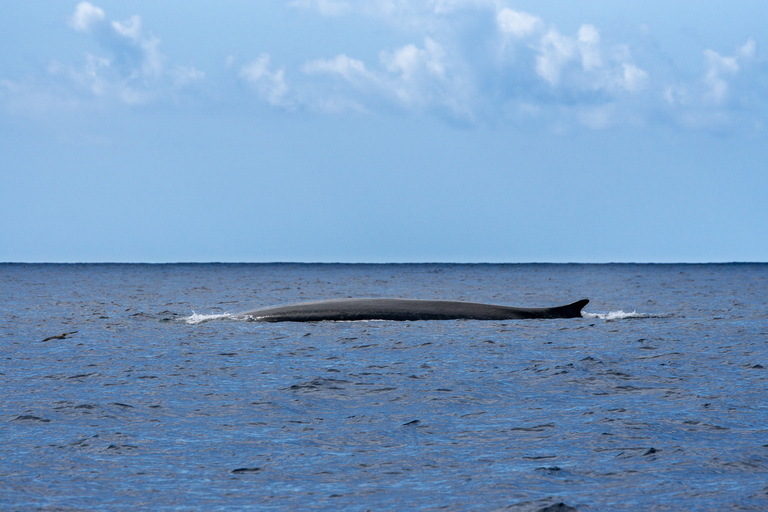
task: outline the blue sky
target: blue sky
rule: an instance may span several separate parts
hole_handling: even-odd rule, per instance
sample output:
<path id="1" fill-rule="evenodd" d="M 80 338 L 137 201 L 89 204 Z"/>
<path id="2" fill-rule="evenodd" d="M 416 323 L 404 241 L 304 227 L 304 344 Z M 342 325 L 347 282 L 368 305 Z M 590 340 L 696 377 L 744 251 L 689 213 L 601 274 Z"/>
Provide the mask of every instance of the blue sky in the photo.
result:
<path id="1" fill-rule="evenodd" d="M 764 49 L 766 2 L 577 2 L 482 0 L 402 0 L 190 1 L 180 4 L 144 1 L 40 2 L 5 0 L 0 19 L 0 231 L 0 261 L 56 262 L 299 261 L 390 262 L 425 261 L 486 262 L 667 262 L 768 261 L 768 63 Z"/>

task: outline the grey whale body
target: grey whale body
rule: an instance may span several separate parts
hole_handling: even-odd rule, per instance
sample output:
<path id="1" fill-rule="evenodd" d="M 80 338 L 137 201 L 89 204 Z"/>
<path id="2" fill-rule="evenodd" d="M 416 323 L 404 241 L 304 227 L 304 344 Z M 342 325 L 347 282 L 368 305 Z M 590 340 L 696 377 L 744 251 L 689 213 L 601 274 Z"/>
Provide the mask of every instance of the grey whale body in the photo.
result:
<path id="1" fill-rule="evenodd" d="M 436 300 L 386 298 L 352 298 L 316 301 L 270 307 L 244 312 L 235 316 L 263 322 L 302 322 L 335 321 L 387 320 L 396 321 L 439 320 L 471 319 L 476 320 L 543 319 L 568 318 L 582 317 L 581 310 L 590 300 L 584 299 L 563 306 L 547 308 L 523 308 L 468 302 Z"/>

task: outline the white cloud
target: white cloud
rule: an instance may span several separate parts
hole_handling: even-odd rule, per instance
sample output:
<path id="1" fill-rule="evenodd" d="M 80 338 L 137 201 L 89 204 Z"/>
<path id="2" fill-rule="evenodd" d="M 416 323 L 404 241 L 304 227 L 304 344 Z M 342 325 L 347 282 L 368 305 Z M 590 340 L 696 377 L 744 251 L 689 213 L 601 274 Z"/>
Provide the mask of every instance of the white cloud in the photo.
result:
<path id="1" fill-rule="evenodd" d="M 386 71 L 383 81 L 385 93 L 396 100 L 401 106 L 413 106 L 421 110 L 434 106 L 440 108 L 448 108 L 460 117 L 466 115 L 466 110 L 462 103 L 459 85 L 457 81 L 459 77 L 453 74 L 449 75 L 445 61 L 446 53 L 442 46 L 430 38 L 425 38 L 423 48 L 410 44 L 390 52 L 381 52 L 380 60 Z"/>
<path id="2" fill-rule="evenodd" d="M 736 48 L 732 56 L 724 55 L 710 48 L 703 51 L 705 71 L 699 80 L 691 82 L 677 81 L 664 86 L 662 96 L 669 110 L 669 116 L 683 126 L 698 129 L 722 129 L 729 126 L 744 125 L 744 120 L 755 126 L 763 126 L 761 117 L 765 115 L 765 103 L 761 93 L 755 86 L 761 80 L 753 72 L 760 72 L 760 66 L 753 66 L 757 50 L 756 43 L 751 37 L 743 46 Z"/>
<path id="3" fill-rule="evenodd" d="M 269 54 L 263 53 L 257 59 L 243 66 L 240 71 L 240 77 L 244 79 L 252 85 L 258 92 L 260 96 L 273 106 L 289 106 L 290 102 L 287 99 L 289 89 L 285 79 L 285 74 L 284 69 L 272 70 L 271 59 Z"/>
<path id="4" fill-rule="evenodd" d="M 629 63 L 622 63 L 623 73 L 623 80 L 622 84 L 625 89 L 630 92 L 638 92 L 646 88 L 649 80 L 649 76 L 648 73 L 634 65 Z"/>
<path id="5" fill-rule="evenodd" d="M 664 88 L 663 97 L 669 106 L 686 105 L 690 103 L 688 90 L 683 84 L 674 84 L 672 85 L 668 85 Z"/>
<path id="6" fill-rule="evenodd" d="M 144 30 L 140 16 L 134 15 L 123 21 L 113 21 L 108 25 L 109 29 L 97 33 L 97 43 L 111 55 L 99 56 L 89 55 L 86 65 L 83 69 L 72 68 L 67 73 L 74 82 L 82 87 L 85 83 L 94 96 L 110 97 L 127 104 L 143 104 L 172 93 L 203 79 L 205 74 L 191 66 L 174 65 L 169 66 L 166 58 L 160 50 L 160 40 Z M 84 12 L 98 12 L 101 21 L 106 19 L 105 12 L 89 3 Z M 83 1 L 76 9 L 73 19 L 77 17 Z"/>
<path id="7" fill-rule="evenodd" d="M 309 58 L 294 71 L 263 52 L 250 62 L 235 56 L 226 57 L 226 66 L 267 104 L 280 108 L 331 111 L 350 110 L 372 112 L 389 109 L 437 115 L 465 122 L 544 122 L 562 125 L 571 122 L 598 129 L 624 122 L 646 119 L 725 119 L 724 111 L 765 104 L 757 88 L 754 72 L 762 72 L 756 41 L 751 39 L 730 53 L 705 49 L 699 75 L 693 79 L 676 79 L 670 65 L 653 61 L 654 51 L 648 46 L 636 48 L 650 38 L 650 27 L 640 28 L 631 46 L 595 25 L 584 22 L 575 33 L 563 33 L 554 24 L 533 13 L 516 10 L 509 0 L 290 0 L 287 5 L 328 17 L 363 16 L 394 29 L 401 42 L 379 50 L 377 58 L 360 58 L 355 48 L 318 58 Z M 138 14 L 123 20 L 109 20 L 104 10 L 86 1 L 78 3 L 66 21 L 75 31 L 88 34 L 101 47 L 86 54 L 79 65 L 56 63 L 49 65 L 49 97 L 70 94 L 79 101 L 94 100 L 139 104 L 174 97 L 205 79 L 203 71 L 170 61 L 161 51 L 161 41 L 147 30 Z M 16 82 L 7 79 L 0 88 L 0 96 L 6 104 L 41 85 L 43 81 Z M 642 56 L 641 62 L 634 61 L 633 54 Z"/>
<path id="8" fill-rule="evenodd" d="M 135 15 L 123 22 L 113 21 L 111 25 L 116 33 L 135 42 L 140 42 L 141 34 L 141 19 L 139 15 Z"/>
<path id="9" fill-rule="evenodd" d="M 37 116 L 46 111 L 50 112 L 88 108 L 89 104 L 114 102 L 132 105 L 145 104 L 165 98 L 176 99 L 193 84 L 204 79 L 204 73 L 191 66 L 170 64 L 160 50 L 160 40 L 144 31 L 140 17 L 135 15 L 124 21 L 107 22 L 106 13 L 100 8 L 88 2 L 80 2 L 66 22 L 77 32 L 89 34 L 98 45 L 100 51 L 90 52 L 84 56 L 84 62 L 76 65 L 53 61 L 47 66 L 47 76 L 37 78 L 33 77 L 23 82 L 7 82 L 14 84 L 10 96 L 6 98 L 6 105 L 16 105 L 14 111 Z M 92 30 L 99 24 L 99 30 Z"/>
<path id="10" fill-rule="evenodd" d="M 74 13 L 70 16 L 69 21 L 70 26 L 76 30 L 82 32 L 88 31 L 91 26 L 104 20 L 105 18 L 105 12 L 99 8 L 86 1 L 78 3 Z"/>
<path id="11" fill-rule="evenodd" d="M 315 10 L 325 15 L 352 14 L 381 17 L 422 35 L 423 44 L 408 44 L 380 52 L 378 63 L 369 63 L 342 53 L 332 58 L 311 60 L 302 65 L 303 76 L 289 86 L 285 79 L 286 69 L 273 69 L 269 60 L 263 57 L 251 64 L 251 73 L 242 68 L 240 77 L 254 85 L 260 96 L 272 105 L 293 108 L 297 106 L 325 109 L 327 105 L 342 106 L 367 111 L 390 107 L 419 112 L 435 112 L 463 121 L 490 121 L 507 113 L 514 119 L 551 118 L 553 113 L 575 109 L 571 117 L 590 127 L 605 127 L 622 115 L 623 97 L 641 94 L 649 85 L 650 75 L 631 60 L 629 49 L 621 45 L 605 45 L 597 26 L 583 24 L 574 36 L 565 35 L 539 17 L 529 13 L 510 9 L 504 0 L 372 0 L 356 3 L 336 2 L 340 10 L 332 12 L 317 1 L 292 1 L 291 6 Z M 487 55 L 467 52 L 467 41 L 486 40 Z M 472 18 L 487 20 L 490 14 L 497 32 L 488 34 L 486 25 L 476 23 Z"/>
<path id="12" fill-rule="evenodd" d="M 750 64 L 756 54 L 756 42 L 751 38 L 742 46 L 737 48 L 733 56 L 723 56 L 719 52 L 709 49 L 703 51 L 706 70 L 699 84 L 674 83 L 664 88 L 663 96 L 668 105 L 676 107 L 699 108 L 722 108 L 727 104 L 731 96 L 732 85 L 745 66 Z"/>
<path id="13" fill-rule="evenodd" d="M 600 37 L 597 28 L 592 25 L 582 25 L 578 32 L 577 39 L 577 43 L 581 57 L 583 69 L 589 71 L 602 67 L 602 61 L 600 43 Z"/>
<path id="14" fill-rule="evenodd" d="M 253 87 L 257 94 L 271 105 L 288 109 L 301 108 L 337 112 L 343 110 L 350 110 L 362 112 L 390 108 L 418 111 L 436 109 L 451 112 L 453 117 L 465 119 L 469 111 L 465 104 L 467 95 L 461 90 L 464 84 L 450 73 L 450 67 L 445 60 L 445 52 L 441 45 L 427 37 L 421 47 L 410 44 L 388 51 L 382 51 L 379 56 L 379 66 L 370 67 L 361 60 L 342 54 L 329 59 L 317 59 L 306 62 L 301 68 L 307 80 L 287 82 L 285 68 L 278 69 L 273 66 L 269 55 L 265 54 L 240 69 L 239 76 Z"/>
<path id="15" fill-rule="evenodd" d="M 383 52 L 381 58 L 389 72 L 398 74 L 405 80 L 409 81 L 415 79 L 418 74 L 422 72 L 435 76 L 442 77 L 445 72 L 443 61 L 445 53 L 442 47 L 431 38 L 426 38 L 424 49 L 420 49 L 412 44 L 407 45 L 391 53 Z"/>
<path id="16" fill-rule="evenodd" d="M 739 56 L 746 60 L 751 60 L 755 56 L 756 48 L 756 43 L 754 39 L 750 38 L 738 51 Z"/>
<path id="17" fill-rule="evenodd" d="M 599 92 L 613 98 L 622 93 L 638 93 L 645 89 L 649 81 L 648 73 L 632 62 L 629 50 L 625 45 L 616 45 L 605 52 L 598 29 L 594 25 L 585 24 L 580 27 L 575 38 L 568 37 L 551 28 L 541 37 L 540 41 L 532 46 L 537 52 L 536 61 L 536 74 L 555 90 L 563 93 L 567 90 L 570 97 L 580 92 L 589 95 Z"/>
<path id="18" fill-rule="evenodd" d="M 320 59 L 308 62 L 302 68 L 303 72 L 307 74 L 318 74 L 322 73 L 339 75 L 348 81 L 352 82 L 361 80 L 371 80 L 376 78 L 366 68 L 365 64 L 359 60 L 351 58 L 341 53 L 333 59 L 328 60 Z"/>
<path id="19" fill-rule="evenodd" d="M 382 23 L 411 40 L 379 51 L 379 60 L 359 57 L 353 47 L 336 55 L 307 60 L 290 82 L 285 79 L 292 71 L 262 58 L 241 69 L 240 78 L 251 83 L 260 97 L 274 106 L 338 111 L 346 109 L 369 112 L 391 109 L 442 116 L 463 122 L 490 124 L 543 122 L 562 128 L 571 122 L 598 130 L 621 123 L 636 124 L 673 121 L 677 119 L 713 119 L 710 126 L 729 118 L 723 111 L 737 109 L 749 116 L 750 105 L 757 105 L 764 116 L 764 97 L 756 89 L 754 75 L 765 67 L 751 66 L 753 75 L 745 74 L 752 61 L 759 62 L 757 44 L 752 38 L 729 55 L 706 49 L 699 78 L 676 80 L 677 69 L 654 45 L 651 27 L 636 25 L 636 34 L 627 34 L 632 44 L 619 40 L 624 36 L 585 22 L 573 33 L 566 33 L 544 18 L 515 8 L 508 0 L 296 0 L 289 3 L 294 8 L 311 10 L 323 16 L 368 17 L 367 23 Z"/>
<path id="20" fill-rule="evenodd" d="M 559 85 L 562 68 L 570 61 L 576 57 L 576 51 L 577 47 L 572 39 L 552 29 L 541 38 L 539 54 L 536 58 L 536 71 L 539 76 L 554 86 Z"/>
<path id="21" fill-rule="evenodd" d="M 740 68 L 737 57 L 724 57 L 712 50 L 704 50 L 704 55 L 707 62 L 707 71 L 703 79 L 708 89 L 704 98 L 716 104 L 722 103 L 727 97 L 729 86 L 728 80 L 739 72 Z"/>
<path id="22" fill-rule="evenodd" d="M 500 31 L 521 38 L 532 34 L 539 29 L 543 24 L 540 18 L 524 12 L 515 11 L 509 8 L 503 8 L 496 14 L 496 20 Z"/>

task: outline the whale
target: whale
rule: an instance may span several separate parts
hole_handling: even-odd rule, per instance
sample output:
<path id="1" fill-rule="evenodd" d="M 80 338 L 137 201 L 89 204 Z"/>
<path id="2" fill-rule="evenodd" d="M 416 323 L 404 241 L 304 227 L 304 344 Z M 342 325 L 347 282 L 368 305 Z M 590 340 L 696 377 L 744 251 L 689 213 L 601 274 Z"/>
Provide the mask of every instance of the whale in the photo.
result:
<path id="1" fill-rule="evenodd" d="M 258 322 L 301 322 L 381 320 L 398 321 L 445 320 L 495 320 L 582 318 L 581 310 L 590 300 L 584 299 L 562 306 L 542 308 L 525 308 L 491 304 L 458 301 L 392 298 L 345 298 L 305 302 L 267 307 L 237 314 L 232 316 Z"/>

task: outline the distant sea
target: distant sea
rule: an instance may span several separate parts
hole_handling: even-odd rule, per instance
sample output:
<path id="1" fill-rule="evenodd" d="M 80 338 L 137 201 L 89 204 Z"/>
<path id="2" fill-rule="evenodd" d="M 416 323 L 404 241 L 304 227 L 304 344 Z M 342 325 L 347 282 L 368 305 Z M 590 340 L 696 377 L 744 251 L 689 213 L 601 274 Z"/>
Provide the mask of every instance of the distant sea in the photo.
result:
<path id="1" fill-rule="evenodd" d="M 768 510 L 768 264 L 639 265 L 631 264 L 381 264 L 1 264 L 0 275 L 0 511 L 185 510 L 483 511 Z M 396 297 L 449 299 L 530 307 L 554 306 L 589 297 L 583 318 L 558 320 L 270 323 L 239 321 L 232 314 L 270 305 L 340 297 Z"/>

